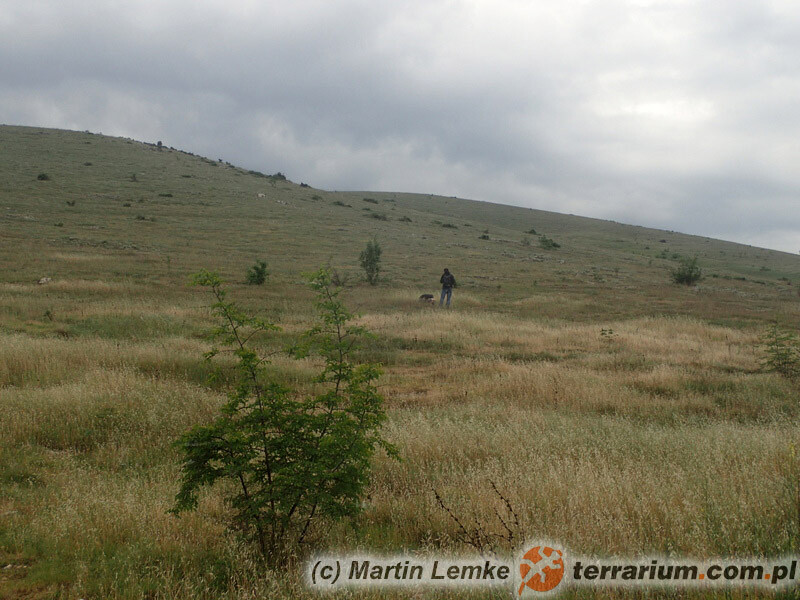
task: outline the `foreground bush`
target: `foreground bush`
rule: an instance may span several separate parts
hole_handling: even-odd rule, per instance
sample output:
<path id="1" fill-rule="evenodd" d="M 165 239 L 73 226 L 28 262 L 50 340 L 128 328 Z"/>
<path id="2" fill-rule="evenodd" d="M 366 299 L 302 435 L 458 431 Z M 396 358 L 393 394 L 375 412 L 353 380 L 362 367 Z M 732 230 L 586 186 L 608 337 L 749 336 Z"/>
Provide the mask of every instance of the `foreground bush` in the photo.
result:
<path id="1" fill-rule="evenodd" d="M 377 447 L 394 452 L 379 434 L 385 416 L 383 401 L 372 383 L 381 373 L 375 365 L 354 365 L 347 359 L 363 329 L 346 325 L 354 317 L 345 309 L 326 269 L 315 273 L 310 282 L 317 294 L 320 323 L 305 335 L 304 342 L 293 351 L 299 357 L 315 349 L 324 357 L 325 366 L 316 380 L 324 390 L 317 395 L 304 397 L 269 379 L 265 366 L 266 359 L 258 354 L 251 341 L 278 328 L 269 322 L 243 314 L 235 304 L 227 301 L 219 276 L 205 271 L 196 277 L 196 283 L 210 288 L 216 300 L 212 308 L 221 321 L 216 333 L 223 344 L 233 351 L 238 360 L 235 386 L 217 419 L 209 425 L 195 427 L 176 442 L 183 455 L 181 484 L 173 512 L 196 509 L 199 489 L 225 480 L 228 500 L 236 515 L 236 526 L 256 542 L 264 557 L 273 562 L 306 542 L 318 522 L 357 514 L 370 476 L 370 460 Z"/>

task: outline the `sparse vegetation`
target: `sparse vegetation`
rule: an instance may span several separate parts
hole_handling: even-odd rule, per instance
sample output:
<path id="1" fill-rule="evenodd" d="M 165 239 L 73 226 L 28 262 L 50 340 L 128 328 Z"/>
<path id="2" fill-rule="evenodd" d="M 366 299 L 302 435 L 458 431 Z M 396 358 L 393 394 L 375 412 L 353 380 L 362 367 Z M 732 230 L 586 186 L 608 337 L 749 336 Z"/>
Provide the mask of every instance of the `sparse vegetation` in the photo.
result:
<path id="1" fill-rule="evenodd" d="M 48 174 L 46 173 L 39 173 L 37 176 L 37 180 L 42 181 L 46 181 L 50 180 L 50 178 Z"/>

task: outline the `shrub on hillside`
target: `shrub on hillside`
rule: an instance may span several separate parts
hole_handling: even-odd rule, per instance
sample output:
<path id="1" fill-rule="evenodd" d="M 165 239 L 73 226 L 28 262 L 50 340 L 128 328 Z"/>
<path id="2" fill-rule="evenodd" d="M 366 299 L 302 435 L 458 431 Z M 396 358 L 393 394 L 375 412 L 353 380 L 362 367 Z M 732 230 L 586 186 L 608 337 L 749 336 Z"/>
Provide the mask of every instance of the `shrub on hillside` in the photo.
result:
<path id="1" fill-rule="evenodd" d="M 267 263 L 263 261 L 258 261 L 248 269 L 246 276 L 246 283 L 250 285 L 260 285 L 264 284 L 268 276 Z"/>
<path id="2" fill-rule="evenodd" d="M 42 181 L 46 181 L 50 180 L 50 178 L 48 174 L 46 173 L 41 173 L 37 175 L 37 180 Z"/>
<path id="3" fill-rule="evenodd" d="M 373 241 L 368 242 L 366 248 L 360 253 L 360 263 L 365 272 L 367 281 L 372 285 L 376 285 L 381 268 L 381 259 L 382 249 L 376 239 L 371 240 Z"/>
<path id="4" fill-rule="evenodd" d="M 539 246 L 543 249 L 555 249 L 560 248 L 560 244 L 545 235 L 541 235 L 539 238 Z"/>
<path id="5" fill-rule="evenodd" d="M 691 258 L 685 257 L 680 260 L 680 265 L 671 271 L 671 276 L 674 283 L 690 286 L 698 282 L 702 277 L 702 272 L 697 263 L 698 261 L 697 256 Z"/>

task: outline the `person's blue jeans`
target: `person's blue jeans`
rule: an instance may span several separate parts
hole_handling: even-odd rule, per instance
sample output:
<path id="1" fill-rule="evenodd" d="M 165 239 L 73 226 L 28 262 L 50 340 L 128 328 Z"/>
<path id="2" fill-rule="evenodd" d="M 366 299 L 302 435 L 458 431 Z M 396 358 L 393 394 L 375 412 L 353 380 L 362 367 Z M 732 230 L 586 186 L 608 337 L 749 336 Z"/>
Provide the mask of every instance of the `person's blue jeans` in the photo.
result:
<path id="1" fill-rule="evenodd" d="M 446 306 L 449 307 L 450 305 L 452 293 L 452 288 L 448 287 L 443 287 L 441 292 L 440 303 L 439 301 L 440 308 L 444 302 L 446 297 Z"/>

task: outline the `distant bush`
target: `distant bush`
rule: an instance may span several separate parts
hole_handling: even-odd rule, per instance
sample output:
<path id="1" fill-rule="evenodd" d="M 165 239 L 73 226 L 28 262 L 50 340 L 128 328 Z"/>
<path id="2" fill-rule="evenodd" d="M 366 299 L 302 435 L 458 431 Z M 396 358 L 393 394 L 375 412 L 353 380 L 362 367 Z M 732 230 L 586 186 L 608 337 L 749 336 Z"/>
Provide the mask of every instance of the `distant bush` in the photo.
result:
<path id="1" fill-rule="evenodd" d="M 531 241 L 530 238 L 526 237 L 524 237 L 521 241 L 521 243 L 522 245 L 527 247 L 531 245 Z"/>
<path id="2" fill-rule="evenodd" d="M 380 213 L 372 213 L 370 216 L 375 219 L 383 221 L 388 221 L 388 218 L 386 214 Z"/>
<path id="3" fill-rule="evenodd" d="M 301 182 L 300 185 L 300 187 L 304 188 L 308 188 L 310 187 L 309 184 Z"/>
<path id="4" fill-rule="evenodd" d="M 451 223 L 443 223 L 441 226 L 444 228 L 458 229 L 459 228 L 455 225 Z"/>
<path id="5" fill-rule="evenodd" d="M 532 235 L 537 235 L 536 229 L 532 228 L 525 232 Z"/>
<path id="6" fill-rule="evenodd" d="M 360 263 L 365 272 L 367 281 L 372 285 L 376 285 L 381 268 L 380 264 L 381 260 L 382 249 L 376 239 L 371 240 L 373 241 L 368 242 L 366 248 L 360 253 Z"/>
<path id="7" fill-rule="evenodd" d="M 75 206 L 76 202 L 75 200 L 67 200 L 66 203 L 68 206 L 73 207 Z"/>
<path id="8" fill-rule="evenodd" d="M 488 234 L 483 234 L 479 236 L 479 239 L 485 240 L 489 240 L 490 238 Z"/>
<path id="9" fill-rule="evenodd" d="M 378 201 L 372 198 L 363 198 L 363 201 L 366 202 L 374 204 L 378 204 Z"/>
<path id="10" fill-rule="evenodd" d="M 86 162 L 85 161 L 84 166 L 91 166 L 94 164 L 91 162 Z"/>
<path id="11" fill-rule="evenodd" d="M 55 225 L 53 226 L 59 227 L 63 227 L 63 222 L 58 222 L 53 224 Z"/>
<path id="12" fill-rule="evenodd" d="M 352 207 L 352 205 L 344 203 L 344 202 L 337 200 L 332 203 L 332 204 L 336 206 L 348 207 Z"/>
<path id="13" fill-rule="evenodd" d="M 37 175 L 37 180 L 42 181 L 46 181 L 50 180 L 50 178 L 48 174 L 46 173 L 41 173 Z"/>
<path id="14" fill-rule="evenodd" d="M 270 176 L 271 179 L 276 180 L 285 181 L 286 177 L 282 172 L 278 172 L 271 175 Z"/>
<path id="15" fill-rule="evenodd" d="M 249 268 L 246 275 L 246 283 L 250 285 L 260 285 L 264 284 L 268 276 L 267 267 L 267 263 L 263 261 L 257 261 L 254 265 Z"/>
<path id="16" fill-rule="evenodd" d="M 411 221 L 413 220 L 406 216 L 405 216 L 398 218 L 398 221 L 403 222 L 413 222 Z"/>
<path id="17" fill-rule="evenodd" d="M 545 235 L 541 235 L 539 238 L 539 246 L 544 249 L 556 249 L 561 247 L 560 244 Z"/>
<path id="18" fill-rule="evenodd" d="M 122 207 L 130 207 L 131 205 L 131 203 L 129 202 L 123 203 Z"/>
<path id="19" fill-rule="evenodd" d="M 173 194 L 171 193 L 160 193 L 159 196 L 162 197 L 173 197 Z"/>
<path id="20" fill-rule="evenodd" d="M 680 260 L 680 265 L 671 272 L 671 276 L 674 283 L 690 286 L 698 282 L 702 276 L 702 272 L 697 263 L 697 256 L 690 258 L 686 257 Z"/>

